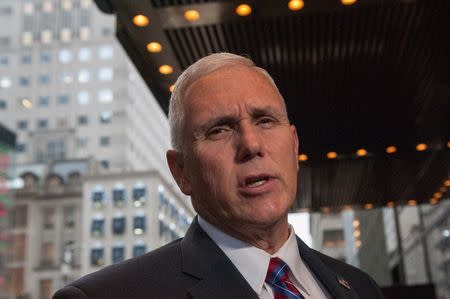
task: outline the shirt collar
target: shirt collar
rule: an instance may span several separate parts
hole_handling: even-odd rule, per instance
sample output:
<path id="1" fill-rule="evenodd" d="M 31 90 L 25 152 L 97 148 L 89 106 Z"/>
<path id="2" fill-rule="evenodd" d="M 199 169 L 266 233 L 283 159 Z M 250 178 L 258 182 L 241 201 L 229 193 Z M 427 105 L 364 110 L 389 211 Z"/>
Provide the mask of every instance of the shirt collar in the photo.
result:
<path id="1" fill-rule="evenodd" d="M 271 257 L 279 257 L 288 265 L 295 279 L 301 284 L 301 267 L 302 261 L 298 249 L 295 232 L 290 224 L 290 234 L 288 239 L 277 252 L 271 256 L 263 250 L 255 247 L 245 242 L 235 238 L 225 233 L 199 216 L 198 217 L 199 224 L 202 228 L 227 256 L 257 294 L 261 295 L 269 263 Z M 308 294 L 309 291 L 303 283 L 302 285 Z"/>

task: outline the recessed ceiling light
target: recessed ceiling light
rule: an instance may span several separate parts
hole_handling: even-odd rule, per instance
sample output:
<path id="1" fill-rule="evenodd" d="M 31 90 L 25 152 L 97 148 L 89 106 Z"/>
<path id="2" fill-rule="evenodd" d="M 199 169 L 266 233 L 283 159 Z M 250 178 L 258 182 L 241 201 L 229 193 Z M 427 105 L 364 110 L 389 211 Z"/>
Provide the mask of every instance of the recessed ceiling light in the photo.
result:
<path id="1" fill-rule="evenodd" d="M 418 151 L 425 151 L 427 149 L 427 145 L 423 143 L 419 143 L 421 144 L 417 144 L 416 149 Z"/>
<path id="2" fill-rule="evenodd" d="M 337 158 L 337 153 L 335 152 L 328 152 L 327 154 L 327 158 L 329 159 L 333 159 Z"/>
<path id="3" fill-rule="evenodd" d="M 397 150 L 398 149 L 394 146 L 388 146 L 386 149 L 386 153 L 391 154 L 396 152 Z"/>
<path id="4" fill-rule="evenodd" d="M 152 53 L 156 53 L 161 52 L 162 48 L 161 44 L 157 42 L 151 42 L 147 44 L 147 50 Z"/>
<path id="5" fill-rule="evenodd" d="M 186 10 L 184 13 L 184 17 L 187 21 L 192 22 L 196 21 L 200 18 L 200 14 L 197 10 L 191 9 L 190 10 Z"/>
<path id="6" fill-rule="evenodd" d="M 341 0 L 341 3 L 344 5 L 351 5 L 357 2 L 357 0 Z"/>
<path id="7" fill-rule="evenodd" d="M 288 8 L 293 11 L 297 11 L 302 9 L 304 6 L 304 1 L 302 0 L 292 0 L 288 2 Z"/>
<path id="8" fill-rule="evenodd" d="M 159 72 L 164 75 L 167 75 L 172 73 L 173 71 L 173 67 L 169 65 L 161 65 L 159 68 Z"/>
<path id="9" fill-rule="evenodd" d="M 23 98 L 21 101 L 21 104 L 24 108 L 28 109 L 32 108 L 33 104 L 31 100 L 27 98 Z"/>
<path id="10" fill-rule="evenodd" d="M 367 154 L 367 150 L 363 149 L 358 149 L 356 152 L 357 156 L 361 156 L 360 157 L 368 155 Z"/>
<path id="11" fill-rule="evenodd" d="M 252 10 L 251 6 L 247 4 L 240 4 L 242 5 L 238 5 L 235 10 L 237 15 L 242 16 L 247 16 L 251 14 Z"/>
<path id="12" fill-rule="evenodd" d="M 307 161 L 308 160 L 308 156 L 305 154 L 301 154 L 298 156 L 298 160 L 301 161 Z"/>
<path id="13" fill-rule="evenodd" d="M 148 25 L 149 24 L 149 20 L 146 16 L 142 15 L 137 15 L 133 17 L 133 22 L 136 26 L 140 27 L 144 27 Z"/>

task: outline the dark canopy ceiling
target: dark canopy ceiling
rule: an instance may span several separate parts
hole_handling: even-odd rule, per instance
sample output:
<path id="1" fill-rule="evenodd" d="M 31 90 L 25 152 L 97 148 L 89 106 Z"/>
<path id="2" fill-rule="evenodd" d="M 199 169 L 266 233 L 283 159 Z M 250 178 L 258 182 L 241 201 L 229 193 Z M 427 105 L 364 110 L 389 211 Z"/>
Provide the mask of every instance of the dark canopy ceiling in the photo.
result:
<path id="1" fill-rule="evenodd" d="M 297 127 L 301 142 L 300 152 L 308 155 L 308 161 L 304 162 L 300 179 L 298 208 L 317 208 L 369 203 L 380 205 L 390 201 L 404 203 L 412 199 L 422 202 L 430 200 L 449 178 L 450 161 L 448 145 L 450 128 L 450 0 L 360 0 L 349 6 L 344 6 L 337 0 L 304 0 L 305 6 L 299 11 L 289 11 L 287 1 L 153 0 L 140 1 L 96 0 L 98 6 L 105 12 L 117 14 L 117 36 L 162 107 L 167 111 L 170 94 L 169 87 L 186 67 L 198 59 L 210 53 L 224 51 L 247 55 L 272 75 L 287 103 L 290 117 Z M 235 14 L 235 8 L 243 2 L 252 6 L 252 13 L 244 17 Z M 148 26 L 136 27 L 131 20 L 138 14 L 146 15 L 150 21 Z M 196 9 L 201 17 L 195 22 L 185 21 L 183 14 L 187 9 Z M 149 41 L 158 41 L 163 47 L 160 53 L 149 53 L 145 47 Z M 171 75 L 162 75 L 157 71 L 162 64 L 170 64 L 175 69 Z M 416 144 L 425 142 L 429 148 L 424 152 L 416 152 Z M 357 157 L 354 151 L 362 147 L 369 153 L 364 157 Z M 391 155 L 385 153 L 386 146 L 395 145 L 398 151 Z M 337 151 L 338 159 L 328 160 L 325 154 L 330 151 Z"/>

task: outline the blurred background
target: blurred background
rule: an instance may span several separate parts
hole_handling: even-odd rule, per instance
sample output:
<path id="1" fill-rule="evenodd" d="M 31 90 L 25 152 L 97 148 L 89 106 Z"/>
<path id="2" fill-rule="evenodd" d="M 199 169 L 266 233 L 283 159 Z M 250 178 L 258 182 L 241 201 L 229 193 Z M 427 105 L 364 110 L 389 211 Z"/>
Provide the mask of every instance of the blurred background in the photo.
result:
<path id="1" fill-rule="evenodd" d="M 210 53 L 224 51 L 247 55 L 272 75 L 287 103 L 290 119 L 299 132 L 300 143 L 298 193 L 289 218 L 296 231 L 311 247 L 366 271 L 378 282 L 387 298 L 450 298 L 450 0 L 293 0 L 289 1 L 161 0 L 124 1 L 110 0 L 0 0 L 0 298 L 49 299 L 56 290 L 85 274 L 152 250 L 184 235 L 195 214 L 188 198 L 181 194 L 171 176 L 165 161 L 165 151 L 170 148 L 167 107 L 173 85 L 180 73 L 193 62 Z"/>

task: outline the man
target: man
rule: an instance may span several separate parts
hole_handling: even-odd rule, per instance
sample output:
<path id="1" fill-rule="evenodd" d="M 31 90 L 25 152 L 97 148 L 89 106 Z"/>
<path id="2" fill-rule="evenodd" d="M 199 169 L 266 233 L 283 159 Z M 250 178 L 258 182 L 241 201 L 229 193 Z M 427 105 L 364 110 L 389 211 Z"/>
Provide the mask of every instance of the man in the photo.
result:
<path id="1" fill-rule="evenodd" d="M 168 165 L 181 191 L 190 196 L 198 217 L 194 220 L 185 237 L 144 255 L 104 269 L 80 279 L 56 293 L 54 298 L 291 298 L 382 298 L 381 292 L 372 279 L 361 271 L 310 249 L 297 237 L 286 218 L 296 194 L 297 174 L 298 139 L 295 127 L 289 123 L 283 99 L 270 76 L 249 59 L 229 53 L 218 53 L 201 59 L 192 65 L 178 78 L 170 101 L 169 114 L 173 149 L 167 152 Z"/>

